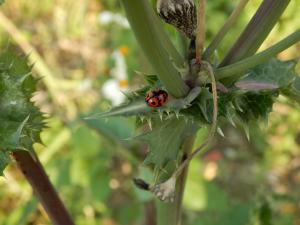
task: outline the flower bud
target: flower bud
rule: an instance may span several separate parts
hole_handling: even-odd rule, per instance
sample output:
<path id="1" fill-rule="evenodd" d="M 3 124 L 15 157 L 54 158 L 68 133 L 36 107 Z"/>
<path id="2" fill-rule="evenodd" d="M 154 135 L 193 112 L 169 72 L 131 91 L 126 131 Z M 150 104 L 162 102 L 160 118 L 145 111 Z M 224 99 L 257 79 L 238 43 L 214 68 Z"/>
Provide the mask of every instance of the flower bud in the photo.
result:
<path id="1" fill-rule="evenodd" d="M 196 7 L 193 1 L 194 0 L 158 0 L 157 3 L 157 11 L 159 15 L 165 22 L 170 24 L 176 27 L 176 29 L 185 34 L 188 38 L 193 39 L 195 38 L 195 34 L 197 23 L 197 12 Z"/>

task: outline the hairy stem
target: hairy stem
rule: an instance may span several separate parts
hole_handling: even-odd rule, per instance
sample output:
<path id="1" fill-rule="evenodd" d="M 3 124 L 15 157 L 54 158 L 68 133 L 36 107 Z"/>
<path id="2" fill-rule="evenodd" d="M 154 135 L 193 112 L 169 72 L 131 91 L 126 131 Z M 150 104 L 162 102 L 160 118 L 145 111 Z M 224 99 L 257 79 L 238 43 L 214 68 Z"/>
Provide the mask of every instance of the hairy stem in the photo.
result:
<path id="1" fill-rule="evenodd" d="M 75 225 L 71 218 L 66 209 L 55 190 L 41 164 L 37 158 L 35 159 L 26 151 L 21 150 L 15 152 L 12 154 L 16 161 L 18 166 L 31 186 L 36 196 L 37 196 L 48 215 L 53 224 L 58 225 Z"/>
<path id="2" fill-rule="evenodd" d="M 231 64 L 240 60 L 246 57 L 253 55 L 259 48 L 263 42 L 267 37 L 273 28 L 288 5 L 291 0 L 264 0 L 255 14 L 239 38 L 220 64 L 220 67 Z"/>
<path id="3" fill-rule="evenodd" d="M 204 60 L 208 60 L 214 52 L 217 49 L 221 42 L 223 40 L 230 29 L 237 20 L 242 11 L 248 2 L 250 0 L 240 0 L 239 4 L 236 7 L 227 20 L 220 30 L 218 32 L 211 43 L 210 44 L 204 52 L 203 54 L 203 58 Z"/>
<path id="4" fill-rule="evenodd" d="M 170 51 L 171 45 L 164 31 L 161 27 L 161 24 L 147 0 L 121 0 L 132 28 L 139 43 L 153 67 L 156 71 L 159 78 L 169 93 L 176 98 L 184 97 L 188 93 L 189 89 L 183 80 L 173 64 L 174 63 L 178 66 L 176 58 Z M 182 66 L 183 64 L 183 58 L 182 60 Z"/>
<path id="5" fill-rule="evenodd" d="M 299 29 L 293 33 L 279 42 L 267 49 L 255 55 L 239 61 L 235 63 L 225 67 L 217 68 L 215 71 L 216 78 L 219 80 L 226 78 L 230 78 L 231 80 L 235 80 L 242 76 L 244 72 L 253 67 L 266 61 L 275 56 L 279 53 L 290 47 L 296 43 L 300 41 L 300 29 Z"/>
<path id="6" fill-rule="evenodd" d="M 201 59 L 204 46 L 205 38 L 205 5 L 206 1 L 204 0 L 199 0 L 199 3 L 197 16 L 197 20 L 196 39 L 196 57 L 197 63 L 201 64 Z"/>
<path id="7" fill-rule="evenodd" d="M 171 176 L 176 178 L 175 179 L 180 176 L 185 169 L 188 165 L 191 160 L 196 156 L 205 148 L 211 143 L 215 134 L 217 126 L 218 109 L 217 92 L 216 82 L 215 77 L 212 66 L 207 62 L 202 62 L 202 64 L 209 74 L 211 78 L 212 91 L 213 99 L 213 116 L 212 123 L 209 135 L 208 136 L 201 146 L 197 148 L 194 152 L 189 155 L 178 168 Z"/>

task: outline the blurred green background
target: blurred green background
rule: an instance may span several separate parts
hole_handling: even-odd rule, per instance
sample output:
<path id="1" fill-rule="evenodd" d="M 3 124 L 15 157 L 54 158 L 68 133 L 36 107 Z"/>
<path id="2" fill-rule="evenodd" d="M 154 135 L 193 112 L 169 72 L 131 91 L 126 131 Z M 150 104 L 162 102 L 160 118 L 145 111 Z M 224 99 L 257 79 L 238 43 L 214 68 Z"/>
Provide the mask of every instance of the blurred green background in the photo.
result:
<path id="1" fill-rule="evenodd" d="M 152 176 L 149 169 L 141 165 L 147 151 L 146 145 L 127 139 L 139 133 L 135 130 L 135 120 L 120 118 L 106 120 L 83 120 L 84 116 L 94 111 L 103 111 L 125 99 L 120 91 L 135 90 L 143 85 L 144 81 L 137 71 L 148 73 L 152 72 L 125 19 L 123 10 L 117 0 L 56 0 L 7 0 L 0 10 L 0 44 L 2 49 L 10 45 L 18 52 L 28 54 L 30 62 L 34 64 L 35 75 L 42 78 L 39 86 L 39 90 L 33 98 L 36 103 L 47 115 L 48 128 L 41 134 L 45 146 L 35 145 L 36 150 L 51 179 L 77 224 L 88 225 L 150 225 L 153 217 L 153 199 L 149 194 L 136 189 L 133 185 L 131 179 L 138 176 L 151 180 Z M 194 160 L 190 167 L 184 201 L 184 225 L 300 225 L 300 110 L 284 98 L 280 98 L 280 102 L 276 103 L 268 123 L 254 124 L 250 128 L 250 143 L 240 126 L 235 128 L 228 124 L 223 124 L 224 137 L 218 136 L 213 147 L 203 158 Z M 5 178 L 0 178 L 0 225 L 50 224 L 44 211 L 38 203 L 30 188 L 14 164 L 5 170 Z M 218 30 L 238 1 L 214 0 L 207 2 L 207 37 L 209 41 Z M 264 49 L 299 27 L 300 2 L 292 1 L 276 27 L 262 47 Z M 221 59 L 231 46 L 261 1 L 251 0 L 238 22 L 226 38 L 218 52 Z M 282 59 L 289 59 L 299 56 L 300 44 L 278 55 Z M 166 25 L 170 36 L 178 48 L 180 42 L 175 30 Z M 199 146 L 207 130 L 199 130 L 195 146 Z"/>

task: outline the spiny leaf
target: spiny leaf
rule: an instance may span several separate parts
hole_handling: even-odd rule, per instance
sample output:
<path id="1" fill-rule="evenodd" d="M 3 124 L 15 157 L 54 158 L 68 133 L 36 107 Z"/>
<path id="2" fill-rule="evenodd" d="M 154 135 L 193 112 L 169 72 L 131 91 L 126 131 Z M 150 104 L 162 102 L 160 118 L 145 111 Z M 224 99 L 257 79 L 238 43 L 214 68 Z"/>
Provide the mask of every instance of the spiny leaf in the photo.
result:
<path id="1" fill-rule="evenodd" d="M 174 118 L 162 122 L 158 122 L 151 132 L 136 137 L 140 140 L 147 142 L 150 148 L 150 150 L 144 162 L 146 164 L 153 164 L 157 167 L 161 169 L 171 160 L 176 160 L 180 148 L 182 144 L 186 137 L 192 135 L 197 130 L 198 126 L 190 121 L 186 123 L 183 119 L 178 119 Z"/>
<path id="2" fill-rule="evenodd" d="M 261 64 L 253 69 L 243 78 L 234 85 L 240 89 L 247 90 L 271 90 L 284 88 L 289 86 L 293 81 L 296 77 L 295 70 L 296 61 L 293 60 L 289 61 L 281 61 L 277 59 L 272 59 L 267 62 L 262 64 Z"/>
<path id="3" fill-rule="evenodd" d="M 145 103 L 144 96 L 140 96 L 135 98 L 136 99 L 130 99 L 128 103 L 115 107 L 110 110 L 109 111 L 95 114 L 88 117 L 85 119 L 93 119 L 109 117 L 116 116 L 136 116 L 147 115 L 151 113 L 151 112 L 155 112 L 159 110 L 168 111 L 178 111 L 181 109 L 189 107 L 191 102 L 198 96 L 201 91 L 200 87 L 195 87 L 197 88 L 192 89 L 185 98 L 178 98 L 180 99 L 170 98 L 167 103 L 167 104 L 159 108 L 155 109 L 150 107 Z"/>
<path id="4" fill-rule="evenodd" d="M 11 142 L 13 150 L 14 149 L 22 148 L 19 143 L 20 139 L 21 141 L 22 136 L 22 132 L 24 128 L 26 123 L 28 122 L 29 116 L 27 116 L 24 120 L 19 126 L 15 133 L 13 134 Z"/>
<path id="5" fill-rule="evenodd" d="M 300 105 L 300 77 L 297 76 L 293 83 L 292 82 L 291 86 L 283 90 L 282 91 L 283 94 L 295 101 L 299 103 Z"/>
<path id="6" fill-rule="evenodd" d="M 145 77 L 144 77 L 148 84 L 152 86 L 156 86 L 160 84 L 160 83 L 157 76 L 155 75 L 145 75 Z"/>
<path id="7" fill-rule="evenodd" d="M 116 116 L 130 116 L 146 114 L 152 111 L 153 109 L 146 104 L 144 99 L 140 98 L 125 104 L 123 104 L 119 106 L 115 107 L 110 110 L 109 111 L 95 114 L 88 117 L 85 118 L 87 119 L 92 119 L 109 117 Z"/>
<path id="8" fill-rule="evenodd" d="M 210 117 L 211 112 L 208 112 L 207 107 L 209 103 L 207 102 L 212 101 L 212 94 L 207 88 L 203 88 L 201 93 L 199 97 L 198 105 L 204 117 L 208 122 L 211 121 L 211 115 Z"/>
<path id="9" fill-rule="evenodd" d="M 275 97 L 278 97 L 278 92 L 271 92 L 269 93 L 259 93 L 261 94 L 253 93 L 247 93 L 241 96 L 235 98 L 235 102 L 236 106 L 239 110 L 236 111 L 237 115 L 241 118 L 243 122 L 247 122 L 253 120 L 263 119 L 267 118 L 268 114 L 272 111 L 272 107 L 274 102 Z"/>
<path id="10" fill-rule="evenodd" d="M 0 133 L 0 151 L 4 153 L 21 149 L 32 150 L 32 145 L 37 142 L 41 142 L 40 137 L 40 133 L 45 124 L 43 115 L 35 105 L 30 101 L 36 89 L 37 80 L 31 74 L 32 66 L 28 65 L 26 57 L 19 56 L 9 49 L 5 51 L 0 53 Z"/>

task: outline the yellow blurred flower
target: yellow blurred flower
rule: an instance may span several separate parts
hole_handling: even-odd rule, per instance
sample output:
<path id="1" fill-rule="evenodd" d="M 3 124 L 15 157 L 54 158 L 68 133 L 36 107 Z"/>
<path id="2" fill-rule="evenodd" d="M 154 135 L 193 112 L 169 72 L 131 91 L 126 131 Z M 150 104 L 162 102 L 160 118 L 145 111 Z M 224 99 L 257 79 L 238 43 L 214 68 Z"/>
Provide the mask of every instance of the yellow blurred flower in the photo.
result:
<path id="1" fill-rule="evenodd" d="M 124 56 L 128 55 L 129 51 L 129 48 L 126 46 L 121 46 L 119 49 L 120 53 Z"/>

